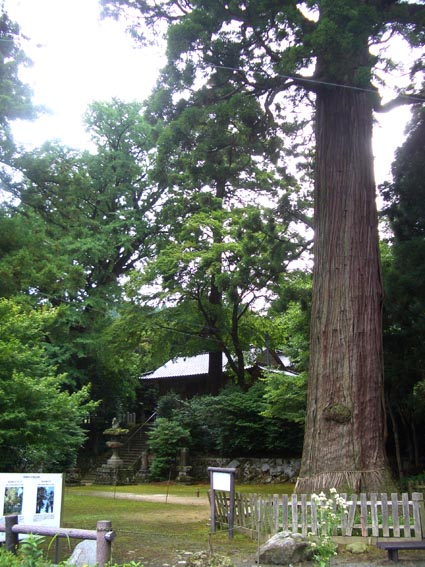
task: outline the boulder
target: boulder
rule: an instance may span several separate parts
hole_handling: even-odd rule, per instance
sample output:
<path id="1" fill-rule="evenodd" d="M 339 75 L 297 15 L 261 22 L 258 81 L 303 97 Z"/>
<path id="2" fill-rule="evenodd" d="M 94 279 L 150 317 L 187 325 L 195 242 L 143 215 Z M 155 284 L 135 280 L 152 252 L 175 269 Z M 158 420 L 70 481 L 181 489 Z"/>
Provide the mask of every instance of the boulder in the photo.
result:
<path id="1" fill-rule="evenodd" d="M 304 537 L 300 534 L 284 531 L 278 533 L 273 536 L 260 548 L 259 557 L 259 562 L 262 564 L 287 565 L 307 561 L 312 558 L 312 551 L 308 539 Z"/>
<path id="2" fill-rule="evenodd" d="M 366 553 L 368 549 L 368 547 L 365 543 L 361 542 L 355 542 L 350 544 L 346 545 L 346 549 L 350 552 L 354 554 L 359 554 Z"/>
<path id="3" fill-rule="evenodd" d="M 73 567 L 93 567 L 97 565 L 96 558 L 96 541 L 92 540 L 83 540 L 77 544 L 73 551 L 72 555 L 68 561 L 68 564 Z"/>

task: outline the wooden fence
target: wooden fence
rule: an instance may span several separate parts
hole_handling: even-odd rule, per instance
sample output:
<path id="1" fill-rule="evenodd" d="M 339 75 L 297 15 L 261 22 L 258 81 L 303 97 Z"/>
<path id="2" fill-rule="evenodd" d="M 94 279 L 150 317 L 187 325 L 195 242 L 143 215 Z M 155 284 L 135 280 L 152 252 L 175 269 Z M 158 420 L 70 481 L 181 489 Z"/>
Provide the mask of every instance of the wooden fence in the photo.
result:
<path id="1" fill-rule="evenodd" d="M 414 492 L 410 497 L 406 492 L 400 495 L 393 493 L 389 495 L 384 493 L 342 495 L 346 501 L 347 509 L 340 516 L 340 522 L 335 531 L 335 536 L 350 537 L 373 537 L 422 539 L 425 517 L 423 493 Z M 271 535 L 283 530 L 299 533 L 305 536 L 309 533 L 316 534 L 318 525 L 318 508 L 316 502 L 305 495 L 276 495 L 264 496 L 236 493 L 234 507 L 234 528 Z M 227 492 L 215 491 L 216 521 L 218 526 L 227 526 L 229 514 L 229 496 Z"/>

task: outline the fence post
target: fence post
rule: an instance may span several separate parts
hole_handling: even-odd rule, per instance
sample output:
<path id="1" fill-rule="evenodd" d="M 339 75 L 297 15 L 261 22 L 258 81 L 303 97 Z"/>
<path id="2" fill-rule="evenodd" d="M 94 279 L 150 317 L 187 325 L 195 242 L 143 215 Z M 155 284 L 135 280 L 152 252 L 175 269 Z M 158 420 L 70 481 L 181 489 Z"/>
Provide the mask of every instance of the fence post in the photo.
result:
<path id="1" fill-rule="evenodd" d="M 16 554 L 19 543 L 19 536 L 12 531 L 13 526 L 18 523 L 18 515 L 6 515 L 5 518 L 5 543 L 7 551 L 11 552 L 14 554 Z"/>
<path id="2" fill-rule="evenodd" d="M 110 561 L 111 555 L 111 545 L 115 535 L 112 529 L 112 522 L 108 520 L 104 520 L 102 521 L 98 521 L 96 527 L 96 561 L 99 567 L 104 567 L 107 562 Z"/>
<path id="3" fill-rule="evenodd" d="M 415 508 L 417 506 L 418 518 L 420 525 L 420 530 L 422 539 L 425 539 L 425 516 L 424 497 L 423 493 L 414 492 L 412 494 L 412 498 L 414 509 L 414 515 L 415 513 Z"/>

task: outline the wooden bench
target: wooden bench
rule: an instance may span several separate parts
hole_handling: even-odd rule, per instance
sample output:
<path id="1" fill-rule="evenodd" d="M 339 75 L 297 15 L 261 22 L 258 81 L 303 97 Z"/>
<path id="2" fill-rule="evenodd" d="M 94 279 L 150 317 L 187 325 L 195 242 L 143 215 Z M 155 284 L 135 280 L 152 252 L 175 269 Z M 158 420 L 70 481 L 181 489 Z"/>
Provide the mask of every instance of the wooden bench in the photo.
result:
<path id="1" fill-rule="evenodd" d="M 408 541 L 404 540 L 404 541 L 393 542 L 389 542 L 381 541 L 376 544 L 378 548 L 388 551 L 388 559 L 394 562 L 399 562 L 398 551 L 399 549 L 412 550 L 425 549 L 425 540 L 418 540 Z"/>

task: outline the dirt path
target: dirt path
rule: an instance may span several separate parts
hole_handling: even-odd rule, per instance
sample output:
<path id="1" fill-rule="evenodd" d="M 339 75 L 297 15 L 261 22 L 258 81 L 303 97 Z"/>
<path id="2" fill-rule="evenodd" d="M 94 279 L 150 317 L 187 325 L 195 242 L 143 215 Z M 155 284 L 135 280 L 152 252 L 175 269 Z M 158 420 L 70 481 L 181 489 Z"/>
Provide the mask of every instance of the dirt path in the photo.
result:
<path id="1" fill-rule="evenodd" d="M 119 499 L 150 502 L 190 505 L 207 506 L 209 505 L 208 497 L 203 496 L 197 497 L 187 497 L 162 494 L 156 494 L 144 495 L 122 492 L 96 491 L 85 491 L 84 492 L 74 491 L 74 494 L 81 496 L 92 496 L 97 497 Z"/>

